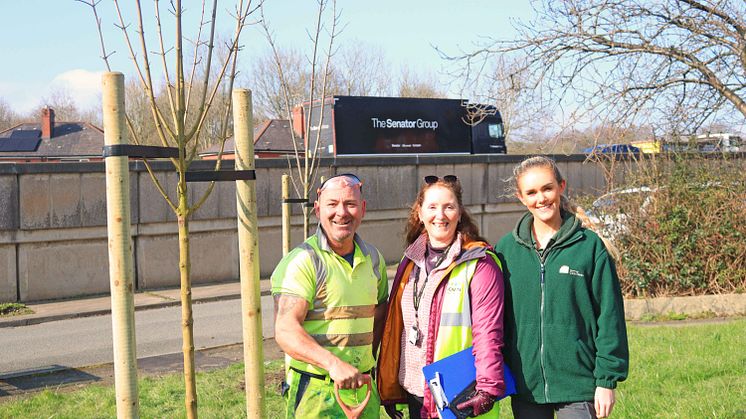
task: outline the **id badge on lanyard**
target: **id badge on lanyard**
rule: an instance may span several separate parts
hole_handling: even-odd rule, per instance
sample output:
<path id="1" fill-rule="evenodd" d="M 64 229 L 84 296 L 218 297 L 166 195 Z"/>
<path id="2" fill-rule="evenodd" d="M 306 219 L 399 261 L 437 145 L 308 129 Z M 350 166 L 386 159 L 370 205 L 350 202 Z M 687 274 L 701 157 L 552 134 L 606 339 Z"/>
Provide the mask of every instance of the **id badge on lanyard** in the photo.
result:
<path id="1" fill-rule="evenodd" d="M 408 342 L 413 345 L 416 345 L 420 338 L 420 332 L 417 326 L 416 325 L 412 325 L 409 332 L 408 337 Z"/>

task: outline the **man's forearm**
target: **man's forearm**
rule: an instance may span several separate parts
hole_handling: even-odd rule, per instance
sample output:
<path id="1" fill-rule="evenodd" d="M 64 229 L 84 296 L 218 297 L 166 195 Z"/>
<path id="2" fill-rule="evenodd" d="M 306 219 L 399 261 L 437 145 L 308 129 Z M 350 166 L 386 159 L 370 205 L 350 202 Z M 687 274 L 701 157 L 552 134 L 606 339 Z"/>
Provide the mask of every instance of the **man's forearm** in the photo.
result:
<path id="1" fill-rule="evenodd" d="M 275 340 L 282 350 L 292 358 L 328 370 L 337 357 L 317 343 L 306 331 L 302 326 L 303 321 L 308 309 L 308 302 L 302 298 L 287 294 L 275 295 Z"/>
<path id="2" fill-rule="evenodd" d="M 355 367 L 340 359 L 317 343 L 302 327 L 297 327 L 290 322 L 284 324 L 280 322 L 276 327 L 276 340 L 279 346 L 293 359 L 311 364 L 327 371 L 331 379 L 342 388 L 358 388 L 364 385 L 366 379 Z"/>
<path id="3" fill-rule="evenodd" d="M 275 321 L 275 339 L 279 346 L 293 359 L 313 365 L 326 370 L 333 381 L 341 388 L 359 388 L 366 382 L 365 377 L 353 366 L 342 360 L 320 345 L 309 335 L 303 327 L 303 322 L 308 310 L 308 303 L 305 299 L 295 296 L 282 294 L 276 297 L 277 303 L 277 313 Z"/>
<path id="4" fill-rule="evenodd" d="M 278 320 L 275 329 L 275 340 L 283 351 L 292 358 L 296 360 L 308 363 L 328 371 L 337 359 L 332 353 L 321 346 L 299 325 L 295 325 L 290 322 L 283 322 Z"/>

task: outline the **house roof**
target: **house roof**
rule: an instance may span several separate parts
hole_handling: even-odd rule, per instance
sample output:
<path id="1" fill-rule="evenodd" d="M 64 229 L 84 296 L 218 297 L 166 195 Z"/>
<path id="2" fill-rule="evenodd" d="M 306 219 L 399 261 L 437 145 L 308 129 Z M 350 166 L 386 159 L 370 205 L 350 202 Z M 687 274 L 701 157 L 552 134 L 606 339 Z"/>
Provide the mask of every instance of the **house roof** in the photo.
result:
<path id="1" fill-rule="evenodd" d="M 5 147 L 15 151 L 4 151 L 0 146 L 0 159 L 8 157 L 17 158 L 21 157 L 38 158 L 77 158 L 102 157 L 102 149 L 104 145 L 104 135 L 103 130 L 88 122 L 55 122 L 52 138 L 41 138 L 36 149 L 28 150 L 34 147 Z M 0 143 L 18 138 L 29 138 L 34 136 L 33 131 L 41 133 L 41 122 L 36 122 L 20 124 L 4 131 L 0 132 Z"/>
<path id="2" fill-rule="evenodd" d="M 290 121 L 283 119 L 272 119 L 262 123 L 254 129 L 254 149 L 255 153 L 263 152 L 286 153 L 294 153 L 290 128 Z M 235 154 L 235 142 L 233 136 L 226 140 L 224 148 L 224 154 Z M 218 154 L 221 145 L 217 144 L 205 149 L 201 154 L 205 155 Z M 299 151 L 303 149 L 302 140 L 296 136 Z"/>

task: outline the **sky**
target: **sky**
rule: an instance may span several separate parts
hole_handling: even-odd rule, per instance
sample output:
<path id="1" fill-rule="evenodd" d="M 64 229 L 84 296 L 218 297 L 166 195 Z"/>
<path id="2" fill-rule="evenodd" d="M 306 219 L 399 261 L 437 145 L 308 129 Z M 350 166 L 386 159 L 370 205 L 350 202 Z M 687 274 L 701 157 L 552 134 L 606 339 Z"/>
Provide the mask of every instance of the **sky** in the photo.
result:
<path id="1" fill-rule="evenodd" d="M 4 18 L 0 30 L 0 54 L 3 64 L 0 68 L 0 96 L 15 112 L 23 114 L 40 105 L 56 91 L 63 90 L 72 96 L 81 111 L 99 106 L 101 72 L 105 70 L 96 26 L 91 8 L 76 0 L 0 0 L 0 15 Z M 344 31 L 339 35 L 338 45 L 360 42 L 380 48 L 393 66 L 410 68 L 416 73 L 430 73 L 438 77 L 443 63 L 434 47 L 456 55 L 461 49 L 468 50 L 486 37 L 510 37 L 513 33 L 511 20 L 530 18 L 529 1 L 483 0 L 381 0 L 374 2 L 338 0 Z M 314 24 L 317 2 L 312 0 L 265 0 L 265 16 L 281 47 L 293 47 L 303 51 L 311 47 L 306 32 Z M 114 26 L 116 16 L 109 0 L 102 0 L 98 7 L 107 48 L 115 51 L 112 57 L 113 70 L 123 72 L 126 78 L 134 77 L 126 46 L 121 42 L 122 32 Z M 238 61 L 243 68 L 249 66 L 253 58 L 265 52 L 269 47 L 257 26 L 247 28 L 241 40 L 245 47 Z M 220 32 L 232 33 L 233 25 L 224 13 L 233 2 L 223 1 L 222 14 L 218 19 Z M 187 19 L 199 15 L 201 1 L 184 0 Z M 169 2 L 161 1 L 164 26 L 170 16 L 165 9 Z M 142 1 L 143 8 L 150 16 L 153 7 L 151 2 Z"/>

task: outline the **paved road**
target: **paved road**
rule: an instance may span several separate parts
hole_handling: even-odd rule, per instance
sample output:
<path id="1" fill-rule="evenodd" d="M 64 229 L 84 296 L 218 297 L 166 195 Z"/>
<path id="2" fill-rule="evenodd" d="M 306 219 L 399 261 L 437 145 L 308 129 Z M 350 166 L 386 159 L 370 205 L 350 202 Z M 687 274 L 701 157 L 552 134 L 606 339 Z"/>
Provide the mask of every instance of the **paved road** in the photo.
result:
<path id="1" fill-rule="evenodd" d="M 62 368 L 74 368 L 112 362 L 111 315 L 72 319 L 19 327 L 2 329 L 0 336 L 0 377 L 31 371 Z M 195 348 L 199 349 L 242 342 L 240 307 L 240 299 L 234 299 L 194 305 L 194 318 Z M 136 322 L 137 357 L 141 358 L 181 352 L 180 306 L 135 312 Z M 263 330 L 265 338 L 273 336 L 272 323 L 273 311 L 271 297 L 262 296 Z"/>

